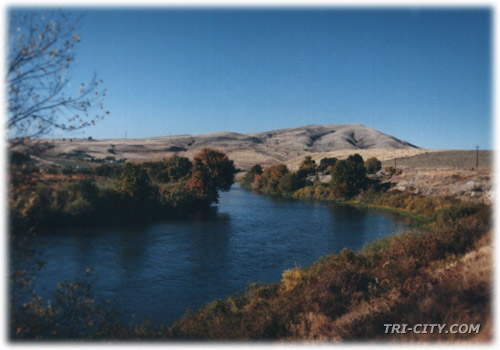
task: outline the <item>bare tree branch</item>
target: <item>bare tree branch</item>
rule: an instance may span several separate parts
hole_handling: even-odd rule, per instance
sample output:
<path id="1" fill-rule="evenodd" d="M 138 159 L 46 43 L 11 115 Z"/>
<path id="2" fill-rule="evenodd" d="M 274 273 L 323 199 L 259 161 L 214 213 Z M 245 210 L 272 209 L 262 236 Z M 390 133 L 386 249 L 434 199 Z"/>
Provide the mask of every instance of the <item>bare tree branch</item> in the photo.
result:
<path id="1" fill-rule="evenodd" d="M 62 12 L 51 13 L 39 12 L 24 15 L 14 11 L 10 13 L 9 19 L 8 42 L 8 66 L 6 80 L 8 87 L 8 112 L 7 125 L 9 136 L 21 140 L 26 137 L 30 138 L 42 136 L 55 129 L 64 130 L 76 130 L 90 125 L 103 118 L 107 111 L 103 113 L 103 99 L 106 95 L 106 90 L 100 86 L 103 81 L 98 81 L 96 76 L 88 83 L 82 83 L 71 95 L 67 95 L 70 91 L 68 74 L 75 57 L 75 47 L 81 40 L 77 30 L 80 18 L 72 20 Z M 90 112 L 93 107 L 99 107 L 101 114 L 97 114 L 91 119 Z"/>

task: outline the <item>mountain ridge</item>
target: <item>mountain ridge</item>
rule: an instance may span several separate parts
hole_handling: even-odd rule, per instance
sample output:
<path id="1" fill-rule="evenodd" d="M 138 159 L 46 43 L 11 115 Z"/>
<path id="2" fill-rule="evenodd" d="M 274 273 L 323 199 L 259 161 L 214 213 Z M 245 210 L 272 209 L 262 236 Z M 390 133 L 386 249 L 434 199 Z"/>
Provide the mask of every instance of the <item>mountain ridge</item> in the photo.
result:
<path id="1" fill-rule="evenodd" d="M 193 135 L 184 135 L 131 139 L 44 139 L 49 146 L 46 152 L 52 156 L 67 154 L 84 153 L 96 158 L 114 157 L 118 159 L 125 158 L 130 161 L 138 162 L 161 159 L 176 154 L 183 156 L 192 157 L 202 149 L 208 147 L 223 151 L 234 161 L 237 167 L 247 169 L 256 162 L 265 166 L 288 161 L 305 155 L 325 153 L 342 150 L 350 151 L 357 150 L 420 150 L 417 146 L 361 124 L 330 124 L 328 125 L 310 125 L 299 127 L 279 129 L 261 132 L 247 133 L 241 133 L 226 131 L 207 134 Z"/>

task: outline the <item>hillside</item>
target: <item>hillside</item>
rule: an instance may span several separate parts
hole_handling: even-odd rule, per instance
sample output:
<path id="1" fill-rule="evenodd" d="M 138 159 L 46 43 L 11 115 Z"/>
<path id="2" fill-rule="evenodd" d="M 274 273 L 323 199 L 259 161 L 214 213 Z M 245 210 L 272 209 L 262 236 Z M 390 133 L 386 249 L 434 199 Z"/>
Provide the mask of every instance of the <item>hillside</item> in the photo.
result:
<path id="1" fill-rule="evenodd" d="M 48 149 L 43 153 L 51 157 L 56 157 L 66 154 L 78 154 L 96 158 L 103 158 L 111 156 L 117 159 L 125 158 L 130 161 L 140 162 L 151 160 L 158 160 L 176 153 L 184 156 L 191 157 L 205 147 L 215 148 L 227 153 L 230 158 L 234 160 L 237 167 L 245 169 L 256 163 L 260 163 L 265 166 L 287 161 L 310 154 L 325 153 L 342 150 L 402 150 L 405 157 L 410 149 L 409 155 L 419 154 L 424 151 L 406 142 L 371 128 L 358 124 L 348 124 L 346 125 L 314 125 L 247 134 L 243 134 L 231 132 L 223 132 L 191 136 L 187 135 L 136 139 L 102 139 L 98 140 L 76 139 L 51 139 L 39 140 Z"/>

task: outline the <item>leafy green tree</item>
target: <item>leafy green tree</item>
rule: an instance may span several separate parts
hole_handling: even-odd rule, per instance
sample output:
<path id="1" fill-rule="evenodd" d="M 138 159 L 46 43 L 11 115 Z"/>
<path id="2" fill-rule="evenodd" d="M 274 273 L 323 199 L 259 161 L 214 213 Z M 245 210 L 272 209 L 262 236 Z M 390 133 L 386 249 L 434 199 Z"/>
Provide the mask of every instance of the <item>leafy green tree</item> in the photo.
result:
<path id="1" fill-rule="evenodd" d="M 317 167 L 315 162 L 312 158 L 311 156 L 306 156 L 304 160 L 301 164 L 297 173 L 298 177 L 304 178 L 310 175 L 314 175 L 316 173 L 316 169 Z"/>
<path id="2" fill-rule="evenodd" d="M 334 166 L 337 160 L 338 159 L 334 157 L 328 158 L 330 157 L 324 157 L 326 158 L 322 158 L 319 165 L 317 169 L 319 173 L 320 172 L 328 172 L 328 170 L 327 170 L 330 166 Z"/>
<path id="3" fill-rule="evenodd" d="M 163 160 L 164 167 L 166 172 L 168 176 L 168 180 L 171 182 L 176 182 L 186 176 L 190 174 L 193 164 L 189 159 L 185 157 L 181 157 L 177 155 L 175 155 Z"/>
<path id="4" fill-rule="evenodd" d="M 145 201 L 151 198 L 154 192 L 154 189 L 151 183 L 151 180 L 145 168 L 139 165 L 135 165 L 131 163 L 126 163 L 123 167 L 122 171 L 119 178 L 118 183 L 120 192 L 125 194 L 136 200 L 141 201 Z"/>
<path id="5" fill-rule="evenodd" d="M 382 164 L 380 160 L 379 160 L 375 157 L 371 157 L 365 161 L 365 167 L 368 174 L 373 174 L 380 170 L 382 168 Z"/>
<path id="6" fill-rule="evenodd" d="M 351 197 L 357 194 L 366 184 L 366 171 L 362 157 L 358 154 L 349 156 L 346 160 L 338 160 L 333 169 L 331 181 L 330 183 L 334 194 L 338 197 Z"/>
<path id="7" fill-rule="evenodd" d="M 176 182 L 189 175 L 193 166 L 191 162 L 188 158 L 175 155 L 168 158 L 164 159 L 160 162 L 149 162 L 144 164 L 148 169 L 151 177 L 161 182 L 165 183 L 172 182 Z"/>

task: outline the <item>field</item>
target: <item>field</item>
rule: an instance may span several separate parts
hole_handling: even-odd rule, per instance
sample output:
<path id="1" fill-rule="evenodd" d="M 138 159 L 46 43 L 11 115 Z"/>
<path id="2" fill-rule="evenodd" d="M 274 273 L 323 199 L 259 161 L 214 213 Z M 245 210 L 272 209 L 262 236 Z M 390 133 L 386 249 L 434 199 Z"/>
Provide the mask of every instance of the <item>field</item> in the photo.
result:
<path id="1" fill-rule="evenodd" d="M 397 157 L 396 162 L 396 166 L 403 169 L 428 168 L 439 168 L 462 169 L 467 169 L 476 168 L 476 151 L 458 150 L 436 150 L 432 151 L 428 151 L 408 157 Z M 479 168 L 492 168 L 494 154 L 493 151 L 482 150 L 478 152 L 478 162 Z M 394 159 L 381 159 L 383 168 L 387 166 L 394 166 Z"/>

